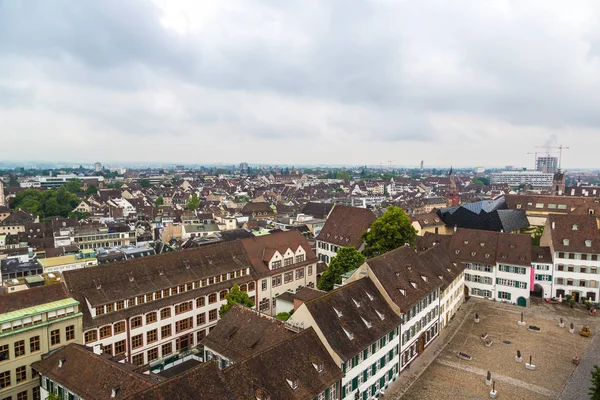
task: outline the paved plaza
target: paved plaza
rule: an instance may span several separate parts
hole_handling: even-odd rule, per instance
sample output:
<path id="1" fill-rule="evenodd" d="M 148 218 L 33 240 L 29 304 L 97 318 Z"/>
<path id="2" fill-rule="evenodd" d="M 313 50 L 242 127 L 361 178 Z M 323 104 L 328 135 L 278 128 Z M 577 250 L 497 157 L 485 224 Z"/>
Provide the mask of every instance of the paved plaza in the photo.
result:
<path id="1" fill-rule="evenodd" d="M 535 400 L 550 399 L 564 398 L 573 399 L 586 399 L 589 376 L 587 358 L 594 356 L 591 348 L 578 368 L 570 361 L 577 353 L 582 357 L 596 336 L 600 318 L 592 318 L 587 311 L 582 309 L 572 309 L 563 305 L 554 305 L 536 301 L 527 308 L 472 298 L 462 306 L 457 316 L 430 349 L 414 363 L 409 371 L 390 387 L 386 394 L 386 398 L 412 400 L 439 399 L 480 399 L 489 398 L 490 387 L 485 385 L 487 371 L 491 371 L 498 393 L 498 398 Z M 579 336 L 579 329 L 584 322 L 592 326 L 592 337 L 587 338 Z M 480 337 L 485 332 L 494 343 L 490 347 L 486 347 Z M 533 372 L 524 368 L 531 355 L 536 368 Z M 471 362 L 457 357 L 458 351 L 472 356 Z M 523 363 L 514 362 L 517 350 L 522 351 Z M 526 326 L 519 326 L 517 322 L 522 312 Z M 575 335 L 568 332 L 570 322 L 575 324 Z M 541 328 L 540 332 L 528 331 L 530 325 Z M 474 324 L 474 313 L 479 313 L 480 323 Z M 565 323 L 564 329 L 558 326 L 561 315 Z M 584 397 L 576 396 L 579 390 Z"/>

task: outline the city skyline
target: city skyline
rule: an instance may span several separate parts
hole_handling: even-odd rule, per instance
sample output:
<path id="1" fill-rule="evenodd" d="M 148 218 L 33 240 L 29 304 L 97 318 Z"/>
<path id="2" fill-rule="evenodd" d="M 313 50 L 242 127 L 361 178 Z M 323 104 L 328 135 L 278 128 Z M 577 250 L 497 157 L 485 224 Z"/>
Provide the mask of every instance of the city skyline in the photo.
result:
<path id="1" fill-rule="evenodd" d="M 273 5 L 261 2 L 207 3 L 159 0 L 152 2 L 35 2 L 31 3 L 5 2 L 0 7 L 0 128 L 3 134 L 1 161 L 44 160 L 51 162 L 82 159 L 102 159 L 104 163 L 175 164 L 215 163 L 242 160 L 257 164 L 304 165 L 379 165 L 418 166 L 421 160 L 432 166 L 470 166 L 499 167 L 507 165 L 532 167 L 535 146 L 569 146 L 562 156 L 563 168 L 596 168 L 593 149 L 600 144 L 600 123 L 593 104 L 600 103 L 598 65 L 600 4 L 590 1 L 564 7 L 561 1 L 544 2 L 543 13 L 531 1 L 487 3 L 477 1 L 400 3 L 380 1 L 357 1 L 350 10 L 343 2 L 304 1 Z"/>

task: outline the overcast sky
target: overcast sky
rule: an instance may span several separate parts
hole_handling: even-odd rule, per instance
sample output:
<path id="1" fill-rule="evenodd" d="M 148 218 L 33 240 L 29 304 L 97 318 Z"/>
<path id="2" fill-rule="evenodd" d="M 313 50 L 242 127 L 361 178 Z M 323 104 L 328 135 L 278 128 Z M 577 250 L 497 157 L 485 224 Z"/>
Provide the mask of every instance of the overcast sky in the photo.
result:
<path id="1" fill-rule="evenodd" d="M 600 167 L 597 155 L 600 144 L 600 1 L 528 0 L 364 0 L 260 0 L 170 0 L 158 1 L 114 0 L 38 0 L 16 1 L 0 0 L 0 160 L 34 160 L 117 163 L 124 161 L 189 163 L 238 162 L 294 164 L 386 164 L 416 166 L 424 159 L 425 166 L 504 165 L 533 166 L 534 146 L 565 144 L 572 149 L 563 151 L 563 168 Z"/>

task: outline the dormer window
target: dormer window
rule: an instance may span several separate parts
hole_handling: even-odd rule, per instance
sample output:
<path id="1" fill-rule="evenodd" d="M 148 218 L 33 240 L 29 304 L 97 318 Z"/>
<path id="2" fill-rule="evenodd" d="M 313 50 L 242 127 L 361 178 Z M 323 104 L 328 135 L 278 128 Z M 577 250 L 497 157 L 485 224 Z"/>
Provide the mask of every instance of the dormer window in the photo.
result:
<path id="1" fill-rule="evenodd" d="M 471 252 L 471 256 L 476 256 L 476 252 Z"/>
<path id="2" fill-rule="evenodd" d="M 541 259 L 543 258 L 543 255 L 542 254 L 538 254 L 538 258 Z"/>
<path id="3" fill-rule="evenodd" d="M 417 288 L 417 284 L 414 282 L 410 282 L 413 287 L 413 288 Z"/>
<path id="4" fill-rule="evenodd" d="M 563 239 L 563 244 L 564 246 L 568 246 L 569 244 L 569 239 Z"/>
<path id="5" fill-rule="evenodd" d="M 342 316 L 342 312 L 341 312 L 334 307 L 333 308 L 333 309 L 336 314 L 338 318 Z"/>
<path id="6" fill-rule="evenodd" d="M 441 280 L 443 280 L 443 276 L 442 275 L 438 275 L 438 278 Z"/>
<path id="7" fill-rule="evenodd" d="M 384 314 L 379 312 L 380 311 L 375 310 L 375 311 L 380 319 L 383 320 L 385 319 L 385 315 Z"/>
<path id="8" fill-rule="evenodd" d="M 401 294 L 405 296 L 406 294 L 404 289 L 398 289 Z"/>
<path id="9" fill-rule="evenodd" d="M 460 251 L 458 248 L 456 251 L 455 249 L 455 254 L 459 254 L 460 252 Z"/>
<path id="10" fill-rule="evenodd" d="M 488 254 L 487 252 L 485 255 L 485 258 L 489 258 L 490 256 L 489 252 Z"/>
<path id="11" fill-rule="evenodd" d="M 591 247 L 592 245 L 592 241 L 590 240 L 585 240 L 585 246 L 587 247 Z"/>
<path id="12" fill-rule="evenodd" d="M 371 328 L 372 326 L 372 325 L 369 321 L 365 320 L 362 316 L 361 319 L 367 328 Z"/>
<path id="13" fill-rule="evenodd" d="M 360 308 L 360 302 L 359 302 L 352 298 L 352 300 L 357 308 Z"/>
<path id="14" fill-rule="evenodd" d="M 318 373 L 322 373 L 324 368 L 323 365 L 324 364 L 320 361 L 314 361 L 312 364 L 315 369 Z"/>
<path id="15" fill-rule="evenodd" d="M 265 390 L 260 388 L 256 388 L 255 391 L 255 399 L 258 400 L 270 400 L 270 395 Z"/>
<path id="16" fill-rule="evenodd" d="M 578 226 L 575 224 L 572 225 L 572 230 L 578 230 Z"/>
<path id="17" fill-rule="evenodd" d="M 464 242 L 465 245 L 469 243 L 468 239 L 467 241 L 466 239 Z"/>
<path id="18" fill-rule="evenodd" d="M 342 328 L 343 330 L 346 335 L 349 339 L 349 340 L 353 340 L 354 339 L 354 335 L 343 327 Z"/>
<path id="19" fill-rule="evenodd" d="M 370 293 L 366 292 L 365 292 L 367 295 L 370 301 L 373 301 L 374 299 L 374 295 L 373 297 Z"/>
<path id="20" fill-rule="evenodd" d="M 427 277 L 422 275 L 421 277 L 424 282 L 427 282 L 428 280 L 428 278 Z"/>
<path id="21" fill-rule="evenodd" d="M 480 245 L 482 247 L 486 246 L 485 245 L 485 242 L 481 242 Z"/>
<path id="22" fill-rule="evenodd" d="M 293 391 L 297 390 L 299 385 L 299 381 L 297 378 L 293 378 L 289 376 L 287 378 L 286 376 L 286 381 L 290 387 Z"/>

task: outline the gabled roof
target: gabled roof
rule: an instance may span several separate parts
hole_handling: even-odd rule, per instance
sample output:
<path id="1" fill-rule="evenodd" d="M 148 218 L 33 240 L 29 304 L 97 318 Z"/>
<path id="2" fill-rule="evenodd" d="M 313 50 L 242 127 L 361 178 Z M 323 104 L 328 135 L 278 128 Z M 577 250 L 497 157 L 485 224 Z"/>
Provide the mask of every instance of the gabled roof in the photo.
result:
<path id="1" fill-rule="evenodd" d="M 349 359 L 401 324 L 400 316 L 396 315 L 370 279 L 363 278 L 332 291 L 325 295 L 304 303 L 320 330 L 331 347 L 344 361 Z"/>
<path id="2" fill-rule="evenodd" d="M 287 329 L 284 322 L 240 305 L 234 305 L 202 341 L 203 345 L 236 363 L 241 361 L 253 355 L 295 335 L 291 330 Z"/>
<path id="3" fill-rule="evenodd" d="M 277 232 L 269 235 L 244 239 L 240 241 L 252 265 L 255 272 L 259 275 L 267 274 L 271 272 L 268 263 L 276 251 L 283 255 L 289 248 L 295 253 L 299 247 L 302 247 L 306 253 L 305 262 L 316 262 L 317 258 L 306 238 L 297 230 Z"/>
<path id="4" fill-rule="evenodd" d="M 160 382 L 162 378 L 156 375 L 147 375 L 133 371 L 134 366 L 111 361 L 107 355 L 98 355 L 93 353 L 89 347 L 72 343 L 51 354 L 42 360 L 34 362 L 31 367 L 62 386 L 67 388 L 78 396 L 87 400 L 102 400 L 111 398 L 112 390 L 116 388 L 116 395 L 114 399 L 123 399 L 135 393 L 150 387 Z"/>
<path id="5" fill-rule="evenodd" d="M 549 215 L 547 220 L 544 235 L 548 229 L 551 236 L 553 251 L 568 252 L 574 252 L 592 254 L 600 254 L 600 232 L 598 228 L 596 216 L 592 215 L 557 215 Z"/>
<path id="6" fill-rule="evenodd" d="M 332 210 L 325 224 L 316 239 L 317 240 L 340 246 L 353 246 L 358 249 L 363 243 L 361 235 L 368 230 L 376 218 L 372 211 L 367 209 L 340 205 L 336 204 Z"/>
<path id="7" fill-rule="evenodd" d="M 530 235 L 522 234 L 514 234 L 481 230 L 463 229 L 459 228 L 451 237 L 448 247 L 449 256 L 455 261 L 468 262 L 475 262 L 485 264 L 489 264 L 502 263 L 520 265 L 530 265 L 531 261 L 531 239 Z"/>
<path id="8" fill-rule="evenodd" d="M 70 297 L 66 291 L 63 285 L 59 283 L 47 286 L 40 287 L 8 294 L 0 295 L 0 314 L 4 314 L 10 312 L 54 302 L 57 301 L 66 299 Z"/>

